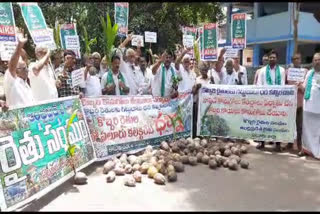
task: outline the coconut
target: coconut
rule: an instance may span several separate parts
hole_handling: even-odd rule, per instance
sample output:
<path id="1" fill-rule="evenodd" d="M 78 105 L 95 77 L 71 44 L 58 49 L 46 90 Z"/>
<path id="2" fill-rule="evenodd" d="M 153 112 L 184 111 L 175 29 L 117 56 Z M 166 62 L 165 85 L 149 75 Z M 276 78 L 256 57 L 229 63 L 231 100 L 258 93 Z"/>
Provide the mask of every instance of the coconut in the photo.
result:
<path id="1" fill-rule="evenodd" d="M 134 155 L 130 155 L 128 158 L 128 161 L 132 166 L 138 158 L 138 157 Z"/>
<path id="2" fill-rule="evenodd" d="M 214 154 L 214 155 L 218 156 L 216 155 L 221 155 L 221 152 L 220 151 L 216 151 Z"/>
<path id="3" fill-rule="evenodd" d="M 192 167 L 193 166 L 197 165 L 197 158 L 195 157 L 189 156 L 188 161 L 189 159 L 189 163 Z"/>
<path id="4" fill-rule="evenodd" d="M 165 163 L 158 163 L 156 167 L 158 172 L 165 175 L 166 173 L 167 175 L 167 170 L 164 164 Z"/>
<path id="5" fill-rule="evenodd" d="M 164 141 L 160 144 L 160 148 L 166 151 L 170 151 L 168 150 L 170 149 L 168 143 Z"/>
<path id="6" fill-rule="evenodd" d="M 78 185 L 86 184 L 87 182 L 87 177 L 85 173 L 81 172 L 77 172 L 74 177 L 74 183 Z"/>
<path id="7" fill-rule="evenodd" d="M 203 153 L 199 152 L 198 154 L 197 152 L 196 158 L 197 156 L 197 161 L 200 163 L 202 159 L 203 155 Z"/>
<path id="8" fill-rule="evenodd" d="M 149 178 L 153 178 L 155 174 L 159 173 L 158 172 L 157 168 L 155 166 L 151 166 L 151 168 L 150 166 L 147 172 Z"/>
<path id="9" fill-rule="evenodd" d="M 149 162 L 151 165 L 156 166 L 157 164 L 157 158 L 155 157 L 151 157 L 150 161 Z"/>
<path id="10" fill-rule="evenodd" d="M 140 172 L 143 174 L 147 174 L 149 167 L 150 169 L 151 164 L 150 164 L 146 162 L 145 162 L 141 165 Z"/>
<path id="11" fill-rule="evenodd" d="M 233 170 L 237 170 L 238 169 L 238 165 L 236 161 L 237 160 L 231 159 L 233 160 L 228 161 L 228 165 L 229 169 Z"/>
<path id="12" fill-rule="evenodd" d="M 199 151 L 201 148 L 200 141 L 196 141 L 195 144 L 194 150 L 195 149 L 197 151 Z"/>
<path id="13" fill-rule="evenodd" d="M 193 143 L 188 144 L 187 149 L 188 147 L 189 151 L 193 151 L 194 150 L 196 145 L 195 146 L 195 142 L 191 142 Z"/>
<path id="14" fill-rule="evenodd" d="M 184 172 L 184 166 L 182 162 L 173 162 L 173 166 L 174 166 L 176 172 Z"/>
<path id="15" fill-rule="evenodd" d="M 172 156 L 172 160 L 175 161 L 181 161 L 181 157 L 178 153 L 174 153 Z"/>
<path id="16" fill-rule="evenodd" d="M 129 164 L 128 163 L 125 167 L 125 173 L 127 174 L 131 174 L 133 170 L 132 171 L 132 166 Z"/>
<path id="17" fill-rule="evenodd" d="M 134 164 L 132 168 L 133 172 L 138 171 L 140 171 L 141 166 L 138 164 Z"/>
<path id="18" fill-rule="evenodd" d="M 202 158 L 201 162 L 204 164 L 208 164 L 209 160 L 210 159 L 208 155 L 204 155 Z"/>
<path id="19" fill-rule="evenodd" d="M 241 159 L 239 156 L 233 154 L 228 158 L 236 160 L 237 163 L 240 163 Z"/>
<path id="20" fill-rule="evenodd" d="M 126 175 L 125 174 L 125 169 L 121 167 L 117 166 L 114 168 L 115 175 L 116 174 L 118 176 Z"/>
<path id="21" fill-rule="evenodd" d="M 109 183 L 114 182 L 116 175 L 117 174 L 113 171 L 109 171 L 106 177 L 106 182 Z"/>
<path id="22" fill-rule="evenodd" d="M 225 157 L 229 157 L 232 153 L 231 150 L 227 149 L 226 149 L 223 154 Z"/>
<path id="23" fill-rule="evenodd" d="M 153 178 L 156 184 L 160 184 L 161 185 L 165 184 L 166 180 L 164 176 L 165 175 L 163 175 L 160 173 L 156 173 Z"/>
<path id="24" fill-rule="evenodd" d="M 243 145 L 243 147 L 242 145 L 240 149 L 241 153 L 245 154 L 246 152 L 247 154 L 247 147 Z"/>
<path id="25" fill-rule="evenodd" d="M 181 157 L 181 160 L 183 164 L 188 164 L 189 163 L 189 159 L 188 156 L 185 155 Z"/>
<path id="26" fill-rule="evenodd" d="M 229 148 L 233 147 L 234 145 L 234 143 L 232 142 L 228 142 L 227 145 Z"/>
<path id="27" fill-rule="evenodd" d="M 173 165 L 169 165 L 167 168 L 167 172 L 169 173 L 171 171 L 175 171 L 175 167 Z"/>
<path id="28" fill-rule="evenodd" d="M 187 143 L 187 145 L 188 145 L 194 142 L 192 138 L 190 137 L 186 139 Z"/>
<path id="29" fill-rule="evenodd" d="M 124 180 L 124 184 L 125 186 L 134 187 L 136 186 L 136 182 L 133 176 L 132 175 L 129 175 L 125 176 Z"/>
<path id="30" fill-rule="evenodd" d="M 103 170 L 103 174 L 106 174 L 113 169 L 114 169 L 114 168 L 116 164 L 114 161 L 110 160 L 108 162 L 104 164 Z"/>
<path id="31" fill-rule="evenodd" d="M 127 164 L 127 155 L 126 154 L 122 154 L 120 158 L 121 163 L 123 163 Z"/>
<path id="32" fill-rule="evenodd" d="M 211 169 L 213 169 L 217 168 L 218 165 L 216 161 L 214 160 L 209 160 L 208 164 Z"/>
<path id="33" fill-rule="evenodd" d="M 206 148 L 208 146 L 208 142 L 207 139 L 202 139 L 200 143 L 201 146 Z"/>
<path id="34" fill-rule="evenodd" d="M 149 145 L 145 148 L 145 152 L 150 153 L 152 153 L 153 149 L 154 148 L 150 145 Z"/>
<path id="35" fill-rule="evenodd" d="M 168 180 L 169 182 L 173 182 L 177 181 L 177 175 L 175 171 L 169 171 L 168 174 Z"/>
<path id="36" fill-rule="evenodd" d="M 112 161 L 116 164 L 121 163 L 121 161 L 117 158 L 113 158 Z"/>
<path id="37" fill-rule="evenodd" d="M 240 162 L 240 166 L 245 169 L 248 169 L 249 165 L 249 162 L 246 160 L 241 160 Z"/>
<path id="38" fill-rule="evenodd" d="M 227 161 L 224 161 L 222 165 L 223 165 L 223 167 L 227 168 L 229 165 L 229 160 L 225 160 Z"/>
<path id="39" fill-rule="evenodd" d="M 139 171 L 135 171 L 133 174 L 133 179 L 134 177 L 135 181 L 141 183 L 142 179 L 142 175 Z"/>

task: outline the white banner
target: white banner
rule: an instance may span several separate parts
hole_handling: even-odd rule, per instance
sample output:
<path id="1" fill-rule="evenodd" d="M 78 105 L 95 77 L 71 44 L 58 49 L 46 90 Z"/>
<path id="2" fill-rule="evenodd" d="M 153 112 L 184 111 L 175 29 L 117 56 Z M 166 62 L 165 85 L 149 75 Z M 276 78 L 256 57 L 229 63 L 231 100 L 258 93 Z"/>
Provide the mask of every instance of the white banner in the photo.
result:
<path id="1" fill-rule="evenodd" d="M 152 43 L 157 43 L 157 33 L 155 32 L 150 32 L 146 31 L 145 34 L 145 42 Z"/>

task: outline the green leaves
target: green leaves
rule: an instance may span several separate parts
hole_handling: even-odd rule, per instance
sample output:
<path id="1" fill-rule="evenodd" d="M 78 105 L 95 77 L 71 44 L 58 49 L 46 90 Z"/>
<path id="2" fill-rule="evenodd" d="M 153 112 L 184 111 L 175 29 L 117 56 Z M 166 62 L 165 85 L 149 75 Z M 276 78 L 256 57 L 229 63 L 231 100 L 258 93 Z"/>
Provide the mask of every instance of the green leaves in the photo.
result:
<path id="1" fill-rule="evenodd" d="M 83 32 L 84 36 L 83 38 L 85 42 L 85 53 L 88 57 L 91 53 L 91 47 L 92 45 L 97 43 L 97 39 L 96 38 L 92 39 L 89 41 L 87 30 L 85 26 L 83 26 Z"/>
<path id="2" fill-rule="evenodd" d="M 102 15 L 101 17 L 100 15 L 100 20 L 103 31 L 104 45 L 105 43 L 104 49 L 104 53 L 107 57 L 108 65 L 112 64 L 111 63 L 112 52 L 114 48 L 114 44 L 117 34 L 118 29 L 118 25 L 116 24 L 112 26 L 110 17 L 108 13 L 107 14 L 107 23 Z"/>
<path id="3" fill-rule="evenodd" d="M 60 41 L 60 24 L 56 22 L 56 25 L 54 29 L 53 28 L 54 32 L 54 39 L 58 50 L 62 49 Z"/>
<path id="4" fill-rule="evenodd" d="M 70 145 L 69 138 L 69 134 L 71 125 L 73 122 L 73 121 L 77 115 L 78 109 L 76 109 L 73 113 L 68 121 L 67 128 L 67 139 L 68 149 L 67 149 L 69 154 L 70 154 L 71 157 L 74 156 L 75 150 L 77 147 L 76 145 Z"/>

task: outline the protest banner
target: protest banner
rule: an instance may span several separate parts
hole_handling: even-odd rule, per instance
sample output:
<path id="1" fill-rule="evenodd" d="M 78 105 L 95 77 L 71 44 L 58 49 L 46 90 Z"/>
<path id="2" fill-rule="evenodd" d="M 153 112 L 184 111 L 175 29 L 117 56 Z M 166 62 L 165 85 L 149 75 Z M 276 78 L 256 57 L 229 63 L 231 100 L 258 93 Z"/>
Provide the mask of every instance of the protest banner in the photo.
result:
<path id="1" fill-rule="evenodd" d="M 212 136 L 243 139 L 251 139 L 261 141 L 284 142 L 293 142 L 294 138 L 297 100 L 297 92 L 295 86 L 259 86 L 215 85 L 208 85 L 200 89 L 199 98 L 199 106 L 197 126 L 198 127 L 197 134 L 203 136 Z"/>
<path id="2" fill-rule="evenodd" d="M 187 47 L 191 47 L 191 37 L 185 36 L 183 35 L 192 35 L 193 39 L 192 41 L 195 41 L 196 40 L 197 28 L 195 27 L 182 27 L 183 39 L 183 43 L 185 38 L 186 39 L 185 42 L 187 42 Z M 193 49 L 191 50 L 190 50 L 187 54 L 191 56 L 193 59 L 194 55 Z M 192 46 L 193 48 L 193 43 Z"/>
<path id="3" fill-rule="evenodd" d="M 232 48 L 232 46 L 225 46 L 224 49 L 225 47 L 226 51 L 224 55 L 224 57 L 225 59 L 238 57 L 238 49 L 237 49 Z"/>
<path id="4" fill-rule="evenodd" d="M 302 69 L 298 68 L 289 68 L 288 71 L 288 75 L 287 80 L 292 81 L 300 82 L 304 82 L 305 77 L 305 73 Z"/>
<path id="5" fill-rule="evenodd" d="M 129 3 L 121 2 L 119 3 L 114 3 L 115 9 L 115 23 L 118 24 L 118 35 L 121 37 L 126 37 L 128 33 L 128 26 L 129 8 Z"/>
<path id="6" fill-rule="evenodd" d="M 14 13 L 13 15 L 12 3 L 8 2 L 3 2 L 5 3 L 0 3 L 0 51 L 1 55 L 0 56 L 1 60 L 5 61 L 9 61 L 16 47 L 16 41 L 15 26 Z"/>
<path id="7" fill-rule="evenodd" d="M 210 23 L 204 25 L 204 33 L 203 31 L 204 39 L 204 46 L 203 44 L 204 51 L 203 49 L 204 53 L 203 60 L 208 61 L 212 61 L 217 60 L 218 56 L 218 48 L 217 31 L 217 27 L 216 23 Z"/>
<path id="8" fill-rule="evenodd" d="M 45 46 L 49 48 L 53 47 L 53 43 L 56 43 L 51 35 L 51 31 L 47 29 L 47 25 L 40 7 L 39 7 L 37 3 L 18 3 L 20 6 L 23 18 L 25 23 L 36 46 L 40 45 Z"/>
<path id="9" fill-rule="evenodd" d="M 151 32 L 145 31 L 145 42 L 148 43 L 146 42 L 151 43 L 157 43 L 157 33 L 155 32 Z"/>
<path id="10" fill-rule="evenodd" d="M 69 49 L 75 52 L 77 58 L 79 59 L 81 56 L 80 49 L 80 44 L 78 48 L 67 48 L 67 45 L 74 44 L 75 37 L 71 37 L 74 36 L 76 36 L 78 41 L 76 42 L 79 44 L 79 38 L 77 34 L 76 25 L 75 23 L 70 23 L 72 24 L 62 24 L 60 27 L 60 36 L 61 44 L 63 49 Z M 71 40 L 68 40 L 68 44 L 65 43 L 67 43 L 66 38 Z M 70 46 L 72 47 L 72 45 Z"/>
<path id="11" fill-rule="evenodd" d="M 192 112 L 193 102 L 191 94 L 181 94 L 178 98 L 174 99 L 158 97 L 153 97 L 148 95 L 142 96 L 104 96 L 93 98 L 83 98 L 82 101 L 86 119 L 91 135 L 91 137 L 98 160 L 103 160 L 125 152 L 137 152 L 143 149 L 148 145 L 159 146 L 161 142 L 174 136 L 172 123 L 169 117 L 176 118 L 180 116 L 182 120 L 178 120 L 175 129 L 176 135 L 186 137 L 191 136 L 192 120 Z"/>
<path id="12" fill-rule="evenodd" d="M 66 35 L 65 38 L 65 43 L 66 49 L 71 50 L 73 50 L 75 52 L 77 60 L 78 59 L 82 58 L 81 57 L 80 52 L 80 45 L 79 36 L 77 35 Z"/>
<path id="13" fill-rule="evenodd" d="M 131 45 L 134 46 L 138 46 L 140 42 L 140 47 L 144 47 L 144 40 L 143 36 L 139 35 L 133 35 L 132 38 Z"/>
<path id="14" fill-rule="evenodd" d="M 241 49 L 245 49 L 246 47 L 246 24 L 246 14 L 244 13 L 239 13 L 235 14 L 232 14 L 231 25 L 231 37 L 232 47 L 234 48 Z"/>
<path id="15" fill-rule="evenodd" d="M 72 87 L 78 86 L 79 85 L 84 84 L 85 81 L 84 76 L 84 70 L 82 69 L 77 69 L 79 70 L 75 70 L 71 72 L 72 83 Z"/>
<path id="16" fill-rule="evenodd" d="M 69 134 L 70 144 L 78 147 L 75 151 L 75 155 L 72 159 L 76 169 L 80 170 L 93 162 L 95 157 L 87 126 L 84 118 L 80 100 L 74 96 L 67 98 L 61 98 L 44 104 L 15 109 L 10 110 L 4 113 L 0 113 L 0 157 L 1 167 L 0 176 L 1 180 L 0 189 L 0 203 L 1 211 L 7 211 L 14 210 L 47 193 L 70 178 L 74 175 L 71 160 L 67 151 L 68 147 L 66 140 L 67 132 L 66 128 L 68 120 L 74 111 L 78 109 L 77 114 L 71 125 Z"/>
<path id="17" fill-rule="evenodd" d="M 191 35 L 183 35 L 183 45 L 187 48 L 192 48 L 193 46 L 194 41 L 194 37 Z"/>

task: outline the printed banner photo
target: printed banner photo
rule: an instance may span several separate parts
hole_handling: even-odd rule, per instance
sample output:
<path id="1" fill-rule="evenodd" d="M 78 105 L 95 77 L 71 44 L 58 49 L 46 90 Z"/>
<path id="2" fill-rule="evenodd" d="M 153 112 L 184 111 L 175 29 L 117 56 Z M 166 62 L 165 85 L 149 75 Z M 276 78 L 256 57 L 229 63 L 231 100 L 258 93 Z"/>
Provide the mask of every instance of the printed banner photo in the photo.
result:
<path id="1" fill-rule="evenodd" d="M 82 102 L 91 137 L 98 160 L 103 160 L 115 155 L 127 152 L 136 152 L 143 149 L 148 145 L 159 146 L 161 142 L 175 136 L 182 136 L 187 137 L 191 136 L 192 120 L 192 112 L 193 102 L 191 94 L 181 94 L 177 99 L 172 99 L 148 96 L 106 96 L 94 98 L 82 98 Z M 176 121 L 175 129 L 173 129 L 173 124 L 170 118 Z"/>
<path id="2" fill-rule="evenodd" d="M 251 139 L 259 141 L 286 142 L 294 142 L 297 96 L 297 92 L 295 86 L 259 86 L 215 85 L 208 85 L 200 89 L 199 100 L 198 124 L 197 134 L 203 136 L 212 136 L 242 139 Z"/>
<path id="3" fill-rule="evenodd" d="M 246 47 L 246 13 L 238 13 L 236 14 L 232 14 L 231 27 L 231 36 L 232 48 L 241 49 L 245 49 Z"/>
<path id="4" fill-rule="evenodd" d="M 129 3 L 122 2 L 120 3 L 114 3 L 115 9 L 115 23 L 118 24 L 119 28 L 118 29 L 118 35 L 122 37 L 126 37 L 128 33 L 128 26 L 129 8 Z"/>
<path id="5" fill-rule="evenodd" d="M 49 48 L 53 47 L 53 43 L 55 43 L 51 34 L 50 30 L 47 29 L 47 26 L 42 12 L 40 7 L 39 7 L 37 3 L 19 3 L 21 10 L 23 18 L 32 38 L 34 43 L 37 45 L 44 45 L 48 47 Z"/>
<path id="6" fill-rule="evenodd" d="M 1 211 L 6 211 L 14 210 L 31 201 L 35 198 L 40 197 L 74 175 L 72 161 L 78 171 L 91 163 L 95 157 L 93 148 L 88 130 L 81 107 L 80 99 L 72 97 L 40 105 L 10 110 L 8 112 L 0 113 L 0 157 L 1 167 L 0 176 L 1 180 L 0 189 L 0 201 Z M 68 144 L 66 140 L 69 134 L 70 145 L 76 145 L 75 154 L 71 160 L 68 151 Z M 68 121 L 72 115 L 77 109 L 77 114 L 71 125 L 69 132 L 66 129 Z"/>
<path id="7" fill-rule="evenodd" d="M 204 46 L 203 44 L 204 51 L 203 49 L 204 53 L 203 59 L 209 61 L 217 60 L 218 56 L 218 48 L 217 29 L 218 31 L 216 23 L 210 23 L 204 25 L 204 30 L 203 35 L 204 33 Z"/>
<path id="8" fill-rule="evenodd" d="M 16 43 L 15 24 L 14 16 L 12 7 L 12 3 L 8 2 L 3 2 L 5 3 L 0 3 L 0 51 L 1 55 L 0 56 L 1 60 L 5 61 L 9 61 L 16 47 Z"/>
<path id="9" fill-rule="evenodd" d="M 191 41 L 195 41 L 196 39 L 197 32 L 197 28 L 195 27 L 182 27 L 183 39 L 183 45 L 186 41 L 188 42 L 189 41 L 191 40 L 189 35 L 192 35 L 193 36 L 193 40 Z M 191 56 L 192 59 L 194 56 L 194 52 L 193 50 L 194 49 L 190 50 L 187 54 Z M 190 43 L 186 43 L 188 44 L 187 45 L 189 44 L 191 47 Z M 192 46 L 193 48 L 193 43 Z M 188 36 L 185 36 L 186 35 Z"/>

